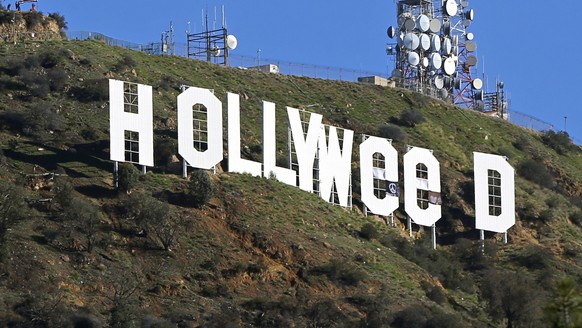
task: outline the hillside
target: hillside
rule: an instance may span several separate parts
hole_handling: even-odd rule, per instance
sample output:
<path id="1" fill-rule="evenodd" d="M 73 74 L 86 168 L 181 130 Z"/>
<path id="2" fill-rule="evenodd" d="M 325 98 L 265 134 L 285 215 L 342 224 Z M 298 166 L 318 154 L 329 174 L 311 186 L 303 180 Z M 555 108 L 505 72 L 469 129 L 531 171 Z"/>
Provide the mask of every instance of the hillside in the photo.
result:
<path id="1" fill-rule="evenodd" d="M 570 277 L 575 285 L 582 277 L 582 209 L 582 152 L 561 133 L 535 133 L 502 121 L 402 90 L 221 67 L 182 58 L 153 56 L 91 41 L 54 41 L 0 44 L 0 147 L 2 151 L 0 173 L 2 198 L 0 224 L 0 326 L 23 327 L 543 327 L 560 318 L 553 291 Z M 392 138 L 401 156 L 409 145 L 432 149 L 441 166 L 443 193 L 443 218 L 437 224 L 439 249 L 431 250 L 429 233 L 420 233 L 411 240 L 403 229 L 405 212 L 396 212 L 396 227 L 387 226 L 380 218 L 366 217 L 357 209 L 350 211 L 332 206 L 313 195 L 271 180 L 224 172 L 222 167 L 211 178 L 214 193 L 208 202 L 194 207 L 192 185 L 181 177 L 176 161 L 176 101 L 181 84 L 212 89 L 225 105 L 227 92 L 241 94 L 243 153 L 248 159 L 262 160 L 262 100 L 277 103 L 277 127 L 284 126 L 284 105 L 324 114 L 325 123 L 351 129 L 356 132 Z M 115 191 L 109 157 L 108 78 L 153 85 L 156 167 L 140 177 L 129 193 Z M 500 235 L 489 234 L 482 249 L 473 219 L 472 151 L 505 155 L 516 169 L 517 225 L 509 231 L 509 244 L 503 244 Z M 408 125 L 401 117 L 407 109 L 424 118 Z M 281 150 L 288 134 L 281 129 L 278 140 Z M 356 208 L 360 206 L 358 184 L 354 186 Z M 579 320 L 575 307 L 569 320 Z M 573 287 L 573 299 L 581 294 Z"/>

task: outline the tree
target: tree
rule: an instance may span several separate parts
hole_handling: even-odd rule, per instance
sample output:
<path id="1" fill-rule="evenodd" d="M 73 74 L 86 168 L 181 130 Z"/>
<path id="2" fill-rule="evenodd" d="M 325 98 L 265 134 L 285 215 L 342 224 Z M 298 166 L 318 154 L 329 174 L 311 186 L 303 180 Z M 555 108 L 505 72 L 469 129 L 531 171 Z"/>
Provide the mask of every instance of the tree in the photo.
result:
<path id="1" fill-rule="evenodd" d="M 401 125 L 411 127 L 415 127 L 416 125 L 421 123 L 425 121 L 425 119 L 421 112 L 419 110 L 412 108 L 408 109 L 405 109 L 401 112 L 399 120 L 398 120 Z"/>
<path id="2" fill-rule="evenodd" d="M 86 249 L 88 252 L 92 252 L 96 239 L 99 225 L 101 218 L 100 213 L 96 206 L 84 200 L 77 198 L 73 198 L 68 206 L 64 209 L 64 217 L 68 220 L 74 222 L 74 225 L 84 234 L 86 241 Z"/>
<path id="3" fill-rule="evenodd" d="M 556 282 L 555 290 L 552 297 L 544 309 L 544 315 L 547 322 L 551 327 L 560 328 L 567 328 L 582 327 L 582 294 L 574 280 L 569 277 L 564 277 Z"/>
<path id="4" fill-rule="evenodd" d="M 128 193 L 135 188 L 139 179 L 140 172 L 133 164 L 129 163 L 123 163 L 119 165 L 118 174 L 118 186 L 119 190 Z"/>
<path id="5" fill-rule="evenodd" d="M 539 323 L 541 319 L 541 294 L 536 288 L 537 284 L 528 276 L 527 272 L 520 271 L 518 272 L 500 271 L 493 269 L 485 272 L 482 283 L 481 290 L 483 298 L 487 301 L 489 312 L 493 318 L 500 320 L 505 320 L 507 328 L 535 326 L 535 323 Z"/>
<path id="6" fill-rule="evenodd" d="M 29 208 L 25 198 L 25 193 L 23 189 L 13 185 L 7 185 L 3 183 L 0 183 L 0 244 L 3 244 L 7 233 L 11 227 L 12 227 L 20 221 L 29 216 Z"/>
<path id="7" fill-rule="evenodd" d="M 214 194 L 215 188 L 212 180 L 207 172 L 203 170 L 195 170 L 190 176 L 189 188 L 187 193 L 194 206 L 200 208 L 210 200 Z"/>
<path id="8" fill-rule="evenodd" d="M 155 243 L 160 243 L 164 250 L 169 251 L 174 243 L 178 232 L 182 225 L 183 221 L 182 217 L 172 212 L 168 204 L 160 201 L 149 195 L 141 194 L 136 194 L 129 198 L 125 206 L 128 211 L 128 216 L 133 219 L 148 233 L 148 237 Z"/>

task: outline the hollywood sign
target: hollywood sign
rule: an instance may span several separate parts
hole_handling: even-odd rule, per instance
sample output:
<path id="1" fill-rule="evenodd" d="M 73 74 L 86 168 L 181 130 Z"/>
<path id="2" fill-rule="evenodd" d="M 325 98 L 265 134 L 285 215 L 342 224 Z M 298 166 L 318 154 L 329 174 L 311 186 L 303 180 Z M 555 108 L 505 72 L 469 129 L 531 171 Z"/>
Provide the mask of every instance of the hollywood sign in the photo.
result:
<path id="1" fill-rule="evenodd" d="M 322 125 L 322 114 L 310 113 L 306 131 L 297 108 L 285 107 L 299 171 L 276 165 L 276 136 L 275 103 L 263 101 L 263 163 L 241 158 L 240 117 L 240 95 L 227 93 L 228 167 L 229 172 L 246 173 L 259 177 L 272 178 L 308 192 L 314 192 L 314 166 L 317 158 L 319 195 L 326 201 L 337 199 L 340 205 L 347 207 L 351 191 L 351 172 L 354 131 Z M 111 160 L 117 162 L 129 162 L 150 167 L 154 166 L 153 135 L 153 99 L 151 86 L 110 80 L 110 120 Z M 177 96 L 178 152 L 191 167 L 203 169 L 211 169 L 223 160 L 223 104 L 209 89 L 190 87 Z M 503 233 L 515 224 L 515 202 L 514 169 L 503 156 L 474 152 L 475 217 L 477 229 Z M 369 212 L 379 215 L 389 215 L 399 208 L 398 152 L 387 139 L 371 136 L 359 144 L 361 200 Z M 441 217 L 441 205 L 438 200 L 441 190 L 440 163 L 430 150 L 418 147 L 411 147 L 403 157 L 404 169 L 404 210 L 415 223 L 422 226 L 434 226 Z M 193 134 L 193 109 L 196 104 L 206 108 L 207 146 L 205 150 L 195 149 Z M 374 189 L 375 180 L 383 180 L 393 190 L 387 190 L 383 198 L 378 197 Z M 420 207 L 418 200 L 418 190 L 430 193 L 435 199 Z M 138 153 L 137 160 L 128 160 L 127 155 L 133 141 L 134 152 Z M 384 157 L 381 167 L 374 167 L 374 157 L 380 154 Z M 139 134 L 137 140 L 128 140 L 128 132 Z M 343 130 L 342 138 L 338 137 L 338 130 Z M 132 85 L 133 89 L 128 91 L 127 85 Z"/>

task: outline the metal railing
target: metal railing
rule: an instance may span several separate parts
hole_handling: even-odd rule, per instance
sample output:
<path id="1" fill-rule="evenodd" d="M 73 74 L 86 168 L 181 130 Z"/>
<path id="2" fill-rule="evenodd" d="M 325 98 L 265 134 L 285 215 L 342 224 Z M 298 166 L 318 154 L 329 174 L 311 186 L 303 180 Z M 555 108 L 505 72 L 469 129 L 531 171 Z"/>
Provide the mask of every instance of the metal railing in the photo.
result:
<path id="1" fill-rule="evenodd" d="M 307 76 L 308 77 L 342 81 L 357 82 L 358 77 L 371 76 L 386 76 L 386 74 L 376 72 L 335 67 L 299 63 L 273 59 L 229 54 L 229 66 L 233 67 L 248 68 L 271 64 L 278 67 L 279 73 L 287 75 Z M 144 44 L 135 43 L 112 38 L 96 32 L 76 31 L 78 32 L 67 32 L 67 36 L 69 40 L 100 40 L 111 46 L 117 46 L 125 48 L 144 52 L 155 55 L 173 55 L 188 58 L 188 46 L 184 43 L 175 43 L 166 48 L 162 42 L 155 42 Z M 509 121 L 514 124 L 530 129 L 538 131 L 544 131 L 555 130 L 554 125 L 524 113 L 510 109 Z M 579 145 L 582 144 L 581 140 L 573 139 L 574 143 Z"/>

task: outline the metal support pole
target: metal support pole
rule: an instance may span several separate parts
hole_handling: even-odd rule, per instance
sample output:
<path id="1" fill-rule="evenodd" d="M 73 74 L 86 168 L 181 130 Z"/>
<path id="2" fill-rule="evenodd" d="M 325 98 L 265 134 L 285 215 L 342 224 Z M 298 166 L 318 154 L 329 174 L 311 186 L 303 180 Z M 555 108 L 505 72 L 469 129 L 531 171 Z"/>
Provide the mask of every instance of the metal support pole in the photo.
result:
<path id="1" fill-rule="evenodd" d="M 142 165 L 141 169 L 142 175 L 145 175 L 147 172 L 147 167 L 144 165 Z"/>
<path id="2" fill-rule="evenodd" d="M 412 229 L 412 221 L 410 217 L 408 215 L 407 220 L 407 227 L 409 231 L 409 235 L 412 239 L 413 234 Z"/>
<path id="3" fill-rule="evenodd" d="M 431 228 L 432 236 L 432 244 L 434 250 L 435 248 L 435 251 L 437 247 L 436 230 L 436 226 L 434 223 Z"/>
<path id="4" fill-rule="evenodd" d="M 504 244 L 507 244 L 508 242 L 508 232 L 506 232 L 508 231 L 504 232 L 503 239 Z"/>
<path id="5" fill-rule="evenodd" d="M 395 226 L 394 223 L 394 213 L 392 213 L 389 215 L 390 220 L 390 224 L 393 228 Z"/>
<path id="6" fill-rule="evenodd" d="M 484 255 L 485 249 L 485 235 L 484 230 L 480 230 L 480 234 L 481 250 Z"/>
<path id="7" fill-rule="evenodd" d="M 187 173 L 188 175 L 187 168 L 187 163 L 185 159 L 182 159 L 182 178 L 187 178 Z"/>
<path id="8" fill-rule="evenodd" d="M 119 166 L 117 161 L 114 161 L 114 186 L 116 190 L 119 186 L 119 176 L 118 172 L 119 170 Z"/>

